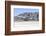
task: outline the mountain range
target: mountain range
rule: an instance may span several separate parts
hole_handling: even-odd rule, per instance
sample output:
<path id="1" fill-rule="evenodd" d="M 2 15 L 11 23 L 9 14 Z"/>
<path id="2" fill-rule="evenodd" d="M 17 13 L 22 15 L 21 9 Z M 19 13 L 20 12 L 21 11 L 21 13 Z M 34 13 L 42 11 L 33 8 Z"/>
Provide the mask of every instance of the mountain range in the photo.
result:
<path id="1" fill-rule="evenodd" d="M 33 12 L 35 13 L 29 12 L 24 12 L 26 13 L 22 13 L 16 16 L 14 16 L 14 21 L 38 21 L 39 19 L 39 12 Z"/>

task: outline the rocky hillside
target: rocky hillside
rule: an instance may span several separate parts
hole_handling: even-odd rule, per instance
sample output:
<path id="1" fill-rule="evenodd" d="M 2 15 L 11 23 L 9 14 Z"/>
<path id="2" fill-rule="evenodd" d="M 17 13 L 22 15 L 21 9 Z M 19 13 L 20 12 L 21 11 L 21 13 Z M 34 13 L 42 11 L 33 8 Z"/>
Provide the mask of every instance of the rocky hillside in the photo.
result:
<path id="1" fill-rule="evenodd" d="M 39 13 L 37 12 L 33 13 L 29 12 L 28 13 L 26 12 L 21 14 L 20 14 L 16 16 L 14 16 L 14 21 L 38 21 L 39 19 Z"/>

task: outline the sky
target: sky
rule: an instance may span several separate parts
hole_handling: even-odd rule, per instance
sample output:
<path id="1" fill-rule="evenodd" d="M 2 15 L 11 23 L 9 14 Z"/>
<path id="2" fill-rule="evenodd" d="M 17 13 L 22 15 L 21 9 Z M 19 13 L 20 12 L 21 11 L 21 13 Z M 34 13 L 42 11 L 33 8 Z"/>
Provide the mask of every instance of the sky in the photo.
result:
<path id="1" fill-rule="evenodd" d="M 14 8 L 14 16 L 16 16 L 22 13 L 29 12 L 33 12 L 31 13 L 38 12 L 39 12 L 39 9 L 35 9 L 27 8 Z"/>

